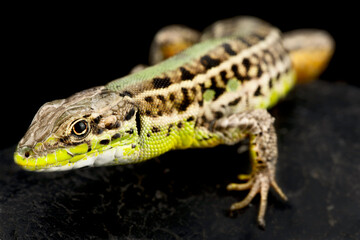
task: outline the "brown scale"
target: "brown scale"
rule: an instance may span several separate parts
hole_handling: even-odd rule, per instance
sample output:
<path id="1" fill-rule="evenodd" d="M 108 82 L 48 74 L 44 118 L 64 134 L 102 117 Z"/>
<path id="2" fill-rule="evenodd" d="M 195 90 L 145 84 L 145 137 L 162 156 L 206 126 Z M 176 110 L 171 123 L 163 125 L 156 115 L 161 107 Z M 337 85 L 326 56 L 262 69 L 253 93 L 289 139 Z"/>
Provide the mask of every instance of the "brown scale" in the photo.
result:
<path id="1" fill-rule="evenodd" d="M 155 117 L 172 114 L 174 110 L 178 113 L 185 112 L 190 105 L 195 101 L 201 106 L 203 105 L 202 94 L 208 89 L 212 89 L 216 92 L 215 101 L 226 89 L 226 85 L 228 80 L 235 77 L 242 81 L 250 80 L 252 78 L 261 76 L 261 66 L 257 63 L 259 57 L 254 55 L 250 59 L 246 58 L 240 63 L 232 66 L 231 71 L 224 71 L 218 75 L 210 77 L 211 84 L 208 87 L 203 84 L 191 88 L 187 87 L 181 87 L 176 91 L 170 92 L 164 96 L 159 93 L 146 95 L 143 99 L 139 99 L 141 112 L 143 114 L 150 117 Z M 142 92 L 155 89 L 165 89 L 175 83 L 191 80 L 199 74 L 203 74 L 227 60 L 231 57 L 237 54 L 242 50 L 257 43 L 263 39 L 261 33 L 259 33 L 239 39 L 233 39 L 216 47 L 211 51 L 195 60 L 176 69 L 160 75 L 154 78 L 150 81 L 145 82 L 128 90 L 130 94 Z"/>
<path id="2" fill-rule="evenodd" d="M 160 93 L 150 94 L 144 97 L 140 109 L 143 114 L 150 117 L 160 117 L 166 115 L 171 115 L 174 111 L 177 113 L 182 113 L 186 111 L 190 105 L 197 101 L 202 97 L 200 88 L 199 86 L 189 87 L 182 87 L 176 91 L 167 92 L 165 95 Z"/>
<path id="3" fill-rule="evenodd" d="M 244 81 L 260 78 L 264 72 L 268 70 L 270 64 L 275 65 L 275 61 L 277 61 L 277 58 L 282 58 L 278 55 L 281 54 L 287 55 L 283 48 L 280 50 L 279 46 L 274 47 L 270 50 L 264 51 L 260 51 L 242 59 L 240 64 L 234 64 L 231 69 L 231 71 L 225 71 L 218 76 L 213 78 L 216 82 L 216 86 L 213 81 L 212 85 L 206 88 L 204 86 L 202 90 L 203 92 L 209 89 L 214 89 L 216 92 L 220 86 L 224 88 L 226 87 L 225 83 L 226 83 L 228 79 L 235 77 L 243 82 Z M 230 111 L 229 107 L 235 107 L 243 101 L 245 101 L 248 106 L 248 95 L 243 95 L 245 96 L 240 96 L 234 99 L 232 99 L 219 110 L 212 112 L 212 117 L 207 117 L 204 115 L 199 118 L 198 125 L 210 126 L 212 121 L 215 119 L 218 119 L 226 115 L 225 113 Z M 260 85 L 254 92 L 254 96 L 262 96 L 262 89 Z M 269 88 L 271 88 L 273 83 L 271 77 L 269 77 Z M 279 54 L 275 54 L 273 53 L 279 50 Z M 269 58 L 266 62 L 265 58 Z M 216 98 L 212 99 L 216 101 Z"/>
<path id="4" fill-rule="evenodd" d="M 134 86 L 132 86 L 126 91 L 128 95 L 135 95 L 148 90 L 159 89 L 166 88 L 175 83 L 179 83 L 182 81 L 191 80 L 199 74 L 203 74 L 212 68 L 217 66 L 239 52 L 243 49 L 249 47 L 241 41 L 235 40 L 230 40 L 225 44 L 221 44 L 213 49 L 208 53 L 176 69 L 159 75 L 150 80 Z"/>
<path id="5" fill-rule="evenodd" d="M 205 90 L 210 88 L 215 90 L 217 99 L 226 89 L 225 78 L 230 78 L 234 76 L 228 76 L 228 72 L 221 75 L 210 78 L 212 82 L 209 88 L 204 89 L 203 85 L 194 86 L 190 88 L 186 87 L 179 87 L 179 91 L 169 92 L 166 96 L 159 94 L 145 96 L 143 100 L 141 109 L 143 114 L 150 117 L 155 117 L 172 114 L 175 109 L 179 113 L 185 112 L 190 105 L 195 101 L 201 106 L 202 104 L 202 95 Z M 238 41 L 233 40 L 226 44 L 220 45 L 208 53 L 197 60 L 180 67 L 173 71 L 167 73 L 166 76 L 162 75 L 156 79 L 157 89 L 161 88 L 161 79 L 166 79 L 165 82 L 166 87 L 170 86 L 173 83 L 190 80 L 199 74 L 204 73 L 213 67 L 215 67 L 233 55 L 242 48 Z"/>

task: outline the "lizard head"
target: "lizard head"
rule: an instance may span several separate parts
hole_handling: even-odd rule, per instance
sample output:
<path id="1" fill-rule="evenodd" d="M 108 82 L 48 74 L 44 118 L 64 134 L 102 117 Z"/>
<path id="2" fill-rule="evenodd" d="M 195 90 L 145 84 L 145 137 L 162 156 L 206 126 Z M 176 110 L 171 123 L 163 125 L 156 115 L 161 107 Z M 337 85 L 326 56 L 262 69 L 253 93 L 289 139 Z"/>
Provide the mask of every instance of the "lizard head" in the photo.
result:
<path id="1" fill-rule="evenodd" d="M 136 154 L 138 133 L 137 132 L 137 109 L 132 102 L 130 96 L 107 90 L 105 87 L 96 87 L 78 93 L 66 99 L 57 100 L 44 104 L 38 111 L 25 135 L 20 141 L 14 155 L 15 162 L 26 170 L 37 171 L 56 171 L 65 170 L 87 166 L 97 166 L 119 164 L 126 163 L 134 159 Z"/>

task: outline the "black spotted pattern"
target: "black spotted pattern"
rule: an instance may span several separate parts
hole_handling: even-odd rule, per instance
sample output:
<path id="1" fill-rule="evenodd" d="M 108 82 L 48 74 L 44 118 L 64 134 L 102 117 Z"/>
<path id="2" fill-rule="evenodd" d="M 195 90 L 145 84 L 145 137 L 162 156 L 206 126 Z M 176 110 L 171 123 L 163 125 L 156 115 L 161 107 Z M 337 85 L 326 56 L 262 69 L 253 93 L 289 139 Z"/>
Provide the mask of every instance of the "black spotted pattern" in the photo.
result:
<path id="1" fill-rule="evenodd" d="M 237 54 L 232 48 L 230 44 L 226 43 L 225 43 L 221 46 L 224 48 L 225 52 L 231 56 L 233 56 Z"/>
<path id="2" fill-rule="evenodd" d="M 178 111 L 183 112 L 181 111 L 186 111 L 186 110 L 192 102 L 189 95 L 188 90 L 188 89 L 183 87 L 182 89 L 181 87 L 181 91 L 183 95 L 183 97 L 182 101 L 178 107 L 177 106 Z"/>
<path id="3" fill-rule="evenodd" d="M 258 87 L 254 93 L 254 96 L 259 96 L 263 95 L 261 92 L 261 86 L 258 86 Z"/>
<path id="4" fill-rule="evenodd" d="M 135 110 L 133 107 L 125 116 L 125 120 L 127 121 L 131 119 L 134 115 L 135 114 Z"/>
<path id="5" fill-rule="evenodd" d="M 195 76 L 196 75 L 190 72 L 190 71 L 183 67 L 180 67 L 181 76 L 181 80 L 192 80 Z"/>
<path id="6" fill-rule="evenodd" d="M 217 66 L 221 63 L 221 61 L 217 59 L 212 58 L 208 55 L 206 55 L 200 58 L 200 62 L 204 67 L 207 70 Z"/>
<path id="7" fill-rule="evenodd" d="M 155 89 L 166 88 L 171 85 L 171 81 L 169 77 L 165 77 L 163 78 L 153 78 L 153 82 L 152 82 Z"/>

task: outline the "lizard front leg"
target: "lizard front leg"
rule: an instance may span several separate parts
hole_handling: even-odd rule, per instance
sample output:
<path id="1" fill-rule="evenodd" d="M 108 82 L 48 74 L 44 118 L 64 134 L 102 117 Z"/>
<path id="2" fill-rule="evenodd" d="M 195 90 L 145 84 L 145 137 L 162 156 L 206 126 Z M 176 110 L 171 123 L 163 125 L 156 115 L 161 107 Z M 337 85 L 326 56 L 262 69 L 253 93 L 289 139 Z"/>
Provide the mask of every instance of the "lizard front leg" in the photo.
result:
<path id="1" fill-rule="evenodd" d="M 222 132 L 225 137 L 225 142 L 234 143 L 234 136 L 241 134 L 245 134 L 249 136 L 250 140 L 250 151 L 252 167 L 251 173 L 247 175 L 239 175 L 239 180 L 245 180 L 248 182 L 242 183 L 231 183 L 227 186 L 227 190 L 250 190 L 247 196 L 242 201 L 232 204 L 230 210 L 236 210 L 246 207 L 257 194 L 260 193 L 260 207 L 258 215 L 258 222 L 261 227 L 265 227 L 265 222 L 264 218 L 267 204 L 267 198 L 270 187 L 272 187 L 279 194 L 282 199 L 287 200 L 287 198 L 278 185 L 275 180 L 275 174 L 277 158 L 277 139 L 274 127 L 273 125 L 274 119 L 265 109 L 257 109 L 235 114 L 228 117 L 217 120 L 213 126 L 215 131 Z"/>

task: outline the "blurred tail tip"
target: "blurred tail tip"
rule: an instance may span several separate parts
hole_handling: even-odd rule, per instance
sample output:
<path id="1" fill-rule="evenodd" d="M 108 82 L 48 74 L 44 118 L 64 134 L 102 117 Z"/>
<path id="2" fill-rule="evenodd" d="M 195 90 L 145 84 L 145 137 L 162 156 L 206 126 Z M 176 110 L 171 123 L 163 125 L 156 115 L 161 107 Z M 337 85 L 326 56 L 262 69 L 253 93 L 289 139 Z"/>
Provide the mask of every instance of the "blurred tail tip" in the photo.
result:
<path id="1" fill-rule="evenodd" d="M 289 51 L 292 63 L 297 75 L 297 83 L 303 83 L 308 82 L 315 79 L 324 71 L 328 64 L 334 52 L 335 48 L 335 42 L 331 35 L 325 31 L 321 30 L 311 29 L 303 29 L 301 30 L 297 30 L 290 32 L 284 34 L 284 47 Z"/>

